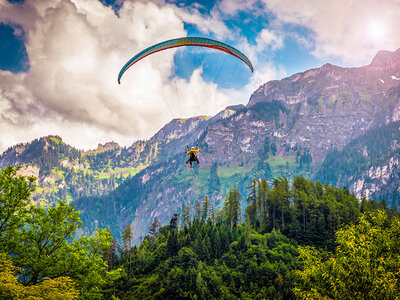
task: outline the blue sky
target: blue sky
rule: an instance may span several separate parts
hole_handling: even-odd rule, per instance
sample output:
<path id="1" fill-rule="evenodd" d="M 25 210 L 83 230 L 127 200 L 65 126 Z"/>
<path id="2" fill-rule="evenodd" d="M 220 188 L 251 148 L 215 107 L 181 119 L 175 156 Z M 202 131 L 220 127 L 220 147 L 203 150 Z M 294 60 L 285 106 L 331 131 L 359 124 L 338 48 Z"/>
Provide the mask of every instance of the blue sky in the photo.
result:
<path id="1" fill-rule="evenodd" d="M 214 50 L 187 48 L 179 49 L 174 58 L 174 67 L 172 77 L 177 76 L 188 80 L 195 69 L 202 67 L 204 80 L 215 83 L 222 88 L 230 88 L 243 86 L 249 83 L 250 75 L 245 65 L 236 58 Z M 289 75 L 319 66 L 325 62 L 310 54 L 310 49 L 298 44 L 294 37 L 286 36 L 284 40 L 284 47 L 275 51 L 267 51 L 258 54 L 260 60 L 268 61 L 279 66 L 284 71 L 283 75 Z M 15 72 L 27 72 L 29 68 L 29 61 L 24 44 L 25 38 L 23 33 L 15 33 L 15 28 L 21 30 L 16 24 L 2 24 L 0 26 L 0 37 L 4 42 L 0 47 L 0 69 Z M 248 41 L 248 43 L 255 46 L 258 34 L 269 25 L 268 15 L 240 12 L 236 15 L 223 20 L 228 28 L 233 30 Z M 205 1 L 178 1 L 170 0 L 165 3 L 176 4 L 180 7 L 198 7 L 198 11 L 205 15 L 209 15 L 219 2 L 209 0 Z M 183 23 L 188 36 L 204 36 L 224 41 L 229 44 L 235 44 L 235 36 L 225 36 L 221 38 L 212 33 L 206 35 L 193 24 L 189 23 Z M 115 0 L 101 0 L 100 2 L 107 6 L 112 7 L 117 15 L 122 3 Z M 291 28 L 293 31 L 306 36 L 311 34 L 299 26 L 299 28 Z M 12 3 L 23 3 L 23 0 L 8 0 Z M 258 9 L 263 8 L 259 2 Z"/>
<path id="2" fill-rule="evenodd" d="M 369 63 L 378 50 L 395 50 L 400 47 L 400 37 L 396 32 L 400 25 L 400 2 L 396 0 L 220 0 L 216 1 L 134 0 L 82 0 L 16 1 L 0 0 L 0 150 L 19 142 L 26 142 L 38 137 L 50 134 L 59 134 L 67 142 L 79 148 L 87 149 L 96 147 L 98 142 L 116 141 L 128 146 L 138 139 L 147 139 L 173 118 L 194 116 L 202 114 L 213 115 L 227 106 L 240 103 L 246 105 L 251 94 L 262 84 L 329 63 L 347 67 L 361 66 Z M 201 36 L 218 40 L 235 47 L 249 57 L 256 71 L 252 74 L 245 64 L 237 58 L 218 51 L 195 47 L 182 47 L 149 56 L 127 71 L 120 86 L 116 84 L 117 73 L 127 60 L 146 47 L 164 40 L 184 36 Z"/>

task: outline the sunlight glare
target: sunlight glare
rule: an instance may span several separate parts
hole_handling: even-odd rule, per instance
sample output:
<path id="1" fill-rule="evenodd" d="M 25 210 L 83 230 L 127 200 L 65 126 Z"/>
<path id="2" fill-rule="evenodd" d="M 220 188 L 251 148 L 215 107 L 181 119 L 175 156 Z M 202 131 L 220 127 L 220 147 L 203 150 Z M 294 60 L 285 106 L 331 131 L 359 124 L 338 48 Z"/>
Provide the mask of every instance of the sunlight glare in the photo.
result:
<path id="1" fill-rule="evenodd" d="M 366 32 L 368 36 L 372 39 L 376 40 L 380 40 L 384 38 L 386 33 L 386 28 L 384 24 L 382 22 L 378 21 L 373 21 L 369 23 L 366 29 Z"/>

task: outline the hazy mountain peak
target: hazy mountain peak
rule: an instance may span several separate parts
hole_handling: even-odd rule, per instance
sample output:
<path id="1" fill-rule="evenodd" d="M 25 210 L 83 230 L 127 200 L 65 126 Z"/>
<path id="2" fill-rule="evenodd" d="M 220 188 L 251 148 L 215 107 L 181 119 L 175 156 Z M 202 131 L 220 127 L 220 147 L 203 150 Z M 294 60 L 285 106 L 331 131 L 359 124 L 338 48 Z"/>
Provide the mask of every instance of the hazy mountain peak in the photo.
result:
<path id="1" fill-rule="evenodd" d="M 395 51 L 391 51 L 385 50 L 380 51 L 376 54 L 371 63 L 368 67 L 376 68 L 382 70 L 386 70 L 393 69 L 400 66 L 400 48 Z"/>
<path id="2" fill-rule="evenodd" d="M 120 145 L 118 143 L 111 141 L 113 142 L 108 142 L 104 144 L 99 143 L 97 149 L 97 151 L 107 151 L 120 148 Z"/>

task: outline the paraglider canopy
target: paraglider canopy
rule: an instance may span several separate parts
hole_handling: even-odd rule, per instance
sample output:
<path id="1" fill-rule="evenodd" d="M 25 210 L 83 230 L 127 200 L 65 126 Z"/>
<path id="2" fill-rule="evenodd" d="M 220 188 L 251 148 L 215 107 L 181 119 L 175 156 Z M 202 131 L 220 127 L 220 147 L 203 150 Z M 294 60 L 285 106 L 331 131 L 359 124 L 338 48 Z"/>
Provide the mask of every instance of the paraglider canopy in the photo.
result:
<path id="1" fill-rule="evenodd" d="M 214 40 L 206 38 L 198 37 L 183 37 L 185 38 L 180 38 L 168 40 L 154 45 L 147 48 L 137 54 L 128 61 L 122 68 L 118 76 L 118 82 L 120 85 L 121 78 L 127 69 L 140 60 L 147 56 L 160 51 L 172 48 L 184 46 L 196 46 L 212 48 L 218 50 L 225 52 L 234 56 L 238 58 L 247 64 L 252 73 L 253 71 L 253 67 L 250 61 L 243 53 L 236 49 L 224 43 Z"/>

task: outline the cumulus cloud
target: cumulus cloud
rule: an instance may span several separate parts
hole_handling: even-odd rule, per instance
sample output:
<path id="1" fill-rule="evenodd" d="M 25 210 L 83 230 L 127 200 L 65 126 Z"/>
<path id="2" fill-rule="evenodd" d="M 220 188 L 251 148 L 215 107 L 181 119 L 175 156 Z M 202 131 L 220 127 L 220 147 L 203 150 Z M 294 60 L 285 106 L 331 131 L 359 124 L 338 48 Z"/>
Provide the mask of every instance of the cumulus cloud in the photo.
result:
<path id="1" fill-rule="evenodd" d="M 332 1 L 310 0 L 253 0 L 244 2 L 236 0 L 222 0 L 218 6 L 221 12 L 229 16 L 234 16 L 241 12 L 263 13 L 269 19 L 270 29 L 282 36 L 296 39 L 301 47 L 307 47 L 316 58 L 325 61 L 331 59 L 338 60 L 347 65 L 353 65 L 368 64 L 376 53 L 380 50 L 395 50 L 400 47 L 400 36 L 397 32 L 400 25 L 400 2 L 396 0 L 340 0 Z"/>
<path id="2" fill-rule="evenodd" d="M 0 71 L 0 147 L 6 147 L 19 142 L 50 134 L 58 134 L 68 143 L 83 149 L 96 147 L 98 142 L 113 140 L 127 146 L 137 139 L 149 138 L 173 117 L 188 117 L 199 114 L 215 114 L 233 101 L 214 84 L 203 82 L 201 69 L 195 70 L 189 80 L 171 78 L 173 67 L 173 57 L 176 50 L 167 50 L 161 55 L 154 55 L 142 61 L 125 73 L 120 85 L 117 84 L 117 75 L 123 64 L 135 54 L 144 48 L 158 42 L 179 36 L 186 36 L 183 20 L 201 23 L 201 16 L 194 11 L 191 15 L 170 5 L 150 2 L 124 2 L 117 16 L 111 8 L 103 5 L 97 0 L 52 0 L 26 1 L 21 4 L 11 4 L 4 0 L 0 0 L 0 22 L 21 26 L 24 30 L 26 39 L 25 44 L 31 69 L 23 75 Z M 221 34 L 227 29 L 219 23 L 213 23 L 211 17 L 203 29 L 220 27 Z"/>
<path id="3" fill-rule="evenodd" d="M 195 7 L 177 7 L 171 6 L 176 12 L 179 17 L 186 23 L 195 25 L 198 30 L 203 33 L 209 35 L 213 34 L 217 39 L 224 39 L 227 37 L 235 35 L 225 24 L 221 18 L 220 12 L 216 9 L 212 9 L 209 15 L 204 15 L 199 12 Z"/>
<path id="4" fill-rule="evenodd" d="M 335 58 L 341 59 L 343 62 L 357 65 L 370 62 L 371 58 L 377 51 L 382 49 L 395 50 L 400 46 L 400 37 L 396 32 L 400 25 L 400 2 L 391 0 L 343 0 L 331 1 L 309 0 L 263 0 L 263 1 L 268 12 L 272 12 L 276 16 L 278 24 L 292 24 L 302 26 L 310 30 L 314 33 L 314 47 L 313 54 L 320 59 Z M 377 38 L 371 35 L 368 29 L 372 22 L 379 22 L 387 29 L 384 36 Z"/>
<path id="5" fill-rule="evenodd" d="M 237 14 L 238 12 L 243 11 L 251 11 L 257 13 L 257 10 L 261 7 L 259 6 L 260 2 L 259 0 L 250 0 L 246 1 L 240 0 L 223 0 L 217 4 L 219 10 L 224 14 L 229 16 L 233 16 Z"/>

